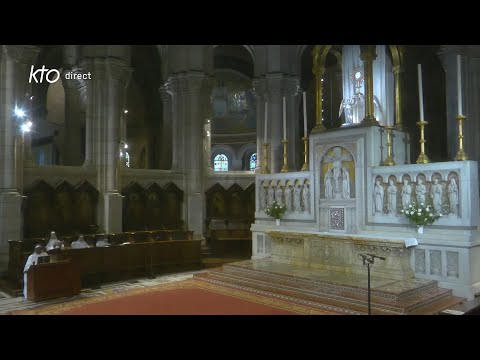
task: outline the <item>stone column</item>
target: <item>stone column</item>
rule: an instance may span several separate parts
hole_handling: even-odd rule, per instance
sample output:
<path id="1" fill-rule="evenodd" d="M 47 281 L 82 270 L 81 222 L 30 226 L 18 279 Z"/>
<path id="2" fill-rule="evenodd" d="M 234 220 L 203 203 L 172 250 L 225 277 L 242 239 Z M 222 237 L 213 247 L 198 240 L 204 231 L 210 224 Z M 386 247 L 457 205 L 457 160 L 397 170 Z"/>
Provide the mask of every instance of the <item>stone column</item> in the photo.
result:
<path id="1" fill-rule="evenodd" d="M 82 151 L 81 146 L 81 133 L 80 110 L 80 98 L 79 87 L 83 85 L 76 80 L 66 80 L 64 76 L 65 72 L 62 75 L 62 81 L 65 93 L 65 134 L 63 155 L 64 165 L 75 166 L 81 166 L 81 155 Z M 80 69 L 74 69 L 73 73 L 79 73 Z"/>
<path id="2" fill-rule="evenodd" d="M 266 81 L 266 100 L 268 103 L 268 119 L 267 140 L 269 144 L 269 152 L 268 156 L 269 166 L 271 173 L 280 173 L 283 163 L 283 146 L 281 142 L 283 135 L 283 107 L 282 103 L 283 91 L 283 74 L 273 74 L 267 74 L 265 79 Z"/>
<path id="3" fill-rule="evenodd" d="M 300 130 L 299 127 L 299 109 L 301 97 L 299 94 L 301 94 L 299 84 L 299 80 L 295 77 L 290 77 L 285 79 L 285 88 L 284 93 L 286 97 L 286 106 L 287 138 L 288 142 L 287 146 L 288 162 L 288 167 L 289 171 L 296 171 L 300 169 L 303 164 L 303 160 L 300 165 L 300 157 L 302 154 L 303 148 L 303 144 L 300 139 L 303 137 L 303 124 Z"/>
<path id="4" fill-rule="evenodd" d="M 163 85 L 159 89 L 162 101 L 163 109 L 163 123 L 161 151 L 161 160 L 160 164 L 162 169 L 172 169 L 172 157 L 174 144 L 175 140 L 173 137 L 172 114 L 172 95 L 169 83 L 168 82 Z"/>
<path id="5" fill-rule="evenodd" d="M 87 155 L 91 164 L 97 168 L 97 187 L 101 194 L 98 209 L 98 224 L 108 233 L 122 232 L 122 197 L 120 193 L 119 184 L 120 121 L 124 107 L 124 92 L 130 78 L 132 70 L 124 61 L 111 58 L 104 59 L 96 58 L 84 62 L 84 68 L 91 72 L 93 78 L 87 84 L 87 145 Z"/>
<path id="6" fill-rule="evenodd" d="M 371 125 L 378 125 L 378 121 L 376 119 L 374 115 L 374 105 L 373 82 L 373 62 L 377 57 L 375 45 L 361 45 L 361 52 L 360 57 L 364 63 L 365 89 L 365 117 L 362 122 L 362 125 L 370 126 Z"/>
<path id="7" fill-rule="evenodd" d="M 169 80 L 172 96 L 172 111 L 173 125 L 172 138 L 174 142 L 173 147 L 173 169 L 184 172 L 184 219 L 187 229 L 194 231 L 194 238 L 203 238 L 204 229 L 205 207 L 204 201 L 205 181 L 207 174 L 203 157 L 203 140 L 204 124 L 209 115 L 211 105 L 208 100 L 210 99 L 213 84 L 210 78 L 202 72 L 189 72 L 179 75 L 172 76 Z"/>
<path id="8" fill-rule="evenodd" d="M 22 154 L 22 144 L 18 143 L 20 133 L 13 112 L 16 103 L 24 102 L 26 86 L 25 71 L 27 65 L 32 63 L 39 50 L 35 47 L 15 45 L 1 45 L 0 50 L 0 272 L 6 270 L 8 262 L 8 240 L 20 240 L 22 236 L 22 225 L 23 219 L 21 211 L 22 198 L 21 194 L 23 189 L 17 170 L 23 175 L 23 161 L 17 166 L 17 161 Z"/>
<path id="9" fill-rule="evenodd" d="M 256 120 L 257 118 L 256 127 L 256 131 L 257 159 L 257 165 L 254 173 L 261 173 L 264 162 L 264 150 L 263 148 L 265 132 L 265 106 L 266 98 L 265 89 L 266 83 L 265 79 L 254 79 L 253 82 L 253 86 L 256 99 Z"/>

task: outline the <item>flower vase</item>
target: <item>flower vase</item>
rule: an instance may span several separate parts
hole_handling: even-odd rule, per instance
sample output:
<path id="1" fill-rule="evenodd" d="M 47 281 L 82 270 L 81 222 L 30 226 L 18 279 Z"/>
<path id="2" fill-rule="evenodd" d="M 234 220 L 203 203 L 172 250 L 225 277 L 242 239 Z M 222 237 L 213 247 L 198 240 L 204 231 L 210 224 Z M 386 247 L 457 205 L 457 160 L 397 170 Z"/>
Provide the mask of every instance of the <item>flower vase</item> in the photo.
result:
<path id="1" fill-rule="evenodd" d="M 417 228 L 418 235 L 419 234 L 423 234 L 424 232 L 424 227 L 423 225 L 419 225 Z"/>
<path id="2" fill-rule="evenodd" d="M 276 225 L 279 226 L 280 226 L 281 222 L 280 223 L 280 219 L 275 219 Z"/>

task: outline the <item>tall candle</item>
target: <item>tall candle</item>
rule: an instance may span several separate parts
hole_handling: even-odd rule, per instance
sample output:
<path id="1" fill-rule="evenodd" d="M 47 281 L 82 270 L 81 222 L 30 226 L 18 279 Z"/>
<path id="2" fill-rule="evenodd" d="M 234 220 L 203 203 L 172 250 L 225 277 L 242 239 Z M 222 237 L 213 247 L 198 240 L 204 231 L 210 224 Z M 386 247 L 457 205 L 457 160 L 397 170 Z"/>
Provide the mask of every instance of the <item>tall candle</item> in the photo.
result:
<path id="1" fill-rule="evenodd" d="M 264 143 L 267 143 L 267 132 L 268 114 L 268 102 L 265 102 L 264 119 Z"/>
<path id="2" fill-rule="evenodd" d="M 424 113 L 423 98 L 423 94 L 422 75 L 421 64 L 418 64 L 418 79 L 419 95 L 420 115 L 420 121 L 424 121 Z"/>
<path id="3" fill-rule="evenodd" d="M 284 95 L 283 100 L 283 135 L 284 133 L 283 139 L 286 140 L 286 98 Z"/>
<path id="4" fill-rule="evenodd" d="M 461 71 L 461 56 L 459 55 L 457 55 L 457 87 L 458 95 L 457 99 L 458 103 L 458 115 L 462 115 L 462 90 Z"/>
<path id="5" fill-rule="evenodd" d="M 306 103 L 306 93 L 304 90 L 303 95 L 303 106 L 304 124 L 304 136 L 306 139 L 307 135 L 307 120 Z"/>

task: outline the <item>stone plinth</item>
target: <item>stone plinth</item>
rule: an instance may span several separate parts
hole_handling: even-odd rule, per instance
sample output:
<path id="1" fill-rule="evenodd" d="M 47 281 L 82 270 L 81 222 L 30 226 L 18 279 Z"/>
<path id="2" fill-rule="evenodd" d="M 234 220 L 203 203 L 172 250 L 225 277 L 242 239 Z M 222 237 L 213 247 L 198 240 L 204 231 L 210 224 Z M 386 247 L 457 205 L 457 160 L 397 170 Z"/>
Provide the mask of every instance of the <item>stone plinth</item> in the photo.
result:
<path id="1" fill-rule="evenodd" d="M 282 231 L 268 231 L 268 235 L 271 239 L 271 261 L 276 262 L 302 266 L 318 269 L 329 270 L 352 274 L 366 274 L 367 270 L 359 256 L 363 252 L 385 257 L 385 261 L 377 259 L 371 269 L 371 275 L 379 277 L 400 280 L 412 279 L 414 275 L 410 262 L 411 253 L 409 246 L 417 244 L 415 239 L 396 240 L 383 238 L 345 234 L 292 232 Z"/>

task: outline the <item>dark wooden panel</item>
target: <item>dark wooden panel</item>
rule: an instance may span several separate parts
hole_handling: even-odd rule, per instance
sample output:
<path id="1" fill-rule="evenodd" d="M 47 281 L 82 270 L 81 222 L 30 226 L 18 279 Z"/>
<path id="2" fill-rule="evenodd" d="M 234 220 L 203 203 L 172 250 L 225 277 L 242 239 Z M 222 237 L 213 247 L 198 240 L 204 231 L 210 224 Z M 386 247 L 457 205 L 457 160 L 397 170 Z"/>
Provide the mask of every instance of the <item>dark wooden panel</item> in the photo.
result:
<path id="1" fill-rule="evenodd" d="M 49 234 L 54 224 L 54 218 L 53 197 L 54 191 L 52 187 L 42 180 L 39 180 L 34 183 L 30 189 L 25 192 L 27 199 L 25 203 L 24 224 L 24 233 L 26 237 L 40 237 Z"/>
<path id="2" fill-rule="evenodd" d="M 75 188 L 74 195 L 74 209 L 75 219 L 74 226 L 77 231 L 84 233 L 89 233 L 95 228 L 97 212 L 98 192 L 91 184 L 85 181 L 80 184 Z"/>
<path id="3" fill-rule="evenodd" d="M 145 230 L 145 198 L 144 189 L 140 185 L 136 183 L 132 183 L 124 189 L 123 194 L 125 197 L 123 203 L 123 231 L 138 231 Z"/>
<path id="4" fill-rule="evenodd" d="M 55 262 L 31 266 L 27 273 L 27 295 L 29 300 L 34 301 L 42 301 L 67 296 L 71 296 L 79 294 L 81 289 L 80 274 L 77 267 L 69 261 L 63 261 L 61 262 Z"/>

